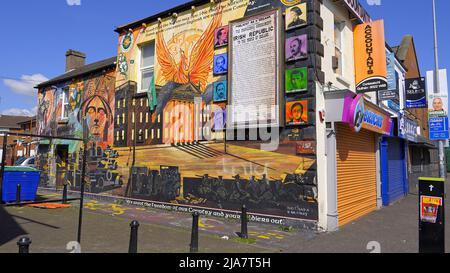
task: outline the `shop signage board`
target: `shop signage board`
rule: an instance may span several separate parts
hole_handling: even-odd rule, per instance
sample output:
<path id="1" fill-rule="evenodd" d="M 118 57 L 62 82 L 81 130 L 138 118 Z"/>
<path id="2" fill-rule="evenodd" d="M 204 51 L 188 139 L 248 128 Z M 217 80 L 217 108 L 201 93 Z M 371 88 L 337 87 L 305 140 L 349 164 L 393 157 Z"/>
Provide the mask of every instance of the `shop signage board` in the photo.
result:
<path id="1" fill-rule="evenodd" d="M 355 66 L 355 75 L 356 89 L 357 93 L 376 92 L 388 89 L 387 74 L 386 46 L 384 32 L 384 20 L 379 20 L 357 25 L 354 29 L 354 44 Z"/>
<path id="2" fill-rule="evenodd" d="M 351 96 L 348 96 L 345 98 L 344 105 L 342 121 L 350 125 L 356 133 L 363 129 L 371 131 L 384 135 L 391 135 L 393 126 L 392 120 L 389 114 L 378 107 L 369 102 L 364 99 L 363 95 L 360 94 L 355 97 Z"/>
<path id="3" fill-rule="evenodd" d="M 399 100 L 399 95 L 397 91 L 398 90 L 383 90 L 378 92 L 379 99 L 380 101 L 393 100 Z"/>
<path id="4" fill-rule="evenodd" d="M 420 204 L 419 213 L 419 249 L 420 253 L 445 253 L 445 179 L 435 178 L 429 178 L 421 177 L 419 180 L 419 200 Z"/>
<path id="5" fill-rule="evenodd" d="M 417 142 L 418 140 L 418 136 L 417 132 L 418 126 L 419 128 L 418 123 L 408 118 L 404 115 L 399 113 L 398 124 L 399 122 L 398 126 L 399 130 L 398 135 L 400 138 L 405 139 L 411 142 Z"/>
<path id="6" fill-rule="evenodd" d="M 410 109 L 413 108 L 426 108 L 427 106 L 426 82 L 425 78 L 421 77 L 423 78 L 406 79 L 405 81 L 406 95 L 406 108 Z"/>
<path id="7" fill-rule="evenodd" d="M 387 90 L 397 90 L 397 78 L 395 68 L 395 54 L 393 53 L 389 53 L 388 52 L 386 62 L 387 60 L 387 80 L 388 86 Z"/>

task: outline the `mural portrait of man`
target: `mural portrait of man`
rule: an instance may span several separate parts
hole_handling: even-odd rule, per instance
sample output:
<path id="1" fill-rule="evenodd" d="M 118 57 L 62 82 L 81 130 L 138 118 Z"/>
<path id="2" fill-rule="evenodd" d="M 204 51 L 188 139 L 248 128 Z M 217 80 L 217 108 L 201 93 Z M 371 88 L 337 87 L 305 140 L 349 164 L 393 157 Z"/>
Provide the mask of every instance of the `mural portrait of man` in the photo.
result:
<path id="1" fill-rule="evenodd" d="M 286 73 L 286 93 L 291 93 L 303 91 L 306 91 L 308 86 L 308 75 L 307 68 L 298 68 L 300 69 L 295 69 L 287 70 Z"/>
<path id="2" fill-rule="evenodd" d="M 307 36 L 306 34 L 304 35 L 297 36 L 290 38 L 289 37 L 286 41 L 286 61 L 292 61 L 307 57 Z"/>
<path id="3" fill-rule="evenodd" d="M 228 26 L 224 26 L 219 28 L 215 31 L 215 41 L 214 43 L 215 47 L 220 47 L 228 44 L 228 38 L 229 28 Z"/>
<path id="4" fill-rule="evenodd" d="M 222 54 L 214 56 L 214 74 L 224 74 L 228 72 L 228 55 L 226 54 Z"/>
<path id="5" fill-rule="evenodd" d="M 290 8 L 286 11 L 286 30 L 287 30 L 299 27 L 307 24 L 307 6 L 306 2 L 301 4 L 297 5 Z"/>
<path id="6" fill-rule="evenodd" d="M 307 102 L 306 100 L 302 100 L 300 101 L 295 101 L 286 103 L 286 117 L 287 121 L 286 124 L 289 125 L 302 125 L 307 123 L 308 121 L 308 107 Z"/>
<path id="7" fill-rule="evenodd" d="M 214 93 L 213 98 L 214 102 L 222 102 L 227 100 L 227 81 L 220 81 L 222 82 L 218 82 L 214 83 Z"/>

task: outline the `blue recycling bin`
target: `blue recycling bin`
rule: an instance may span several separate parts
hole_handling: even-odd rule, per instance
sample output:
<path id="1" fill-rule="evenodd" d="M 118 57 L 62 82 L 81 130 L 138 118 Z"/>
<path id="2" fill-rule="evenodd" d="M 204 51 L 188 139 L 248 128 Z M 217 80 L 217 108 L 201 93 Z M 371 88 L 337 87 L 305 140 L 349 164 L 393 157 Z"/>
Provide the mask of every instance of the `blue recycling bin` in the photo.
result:
<path id="1" fill-rule="evenodd" d="M 4 175 L 3 180 L 3 192 L 2 201 L 6 203 L 11 203 L 16 201 L 17 185 L 20 184 L 21 186 L 21 201 L 35 201 L 36 199 L 37 192 L 40 179 L 40 172 L 36 169 L 29 167 L 23 167 L 19 166 L 17 167 L 5 167 Z"/>

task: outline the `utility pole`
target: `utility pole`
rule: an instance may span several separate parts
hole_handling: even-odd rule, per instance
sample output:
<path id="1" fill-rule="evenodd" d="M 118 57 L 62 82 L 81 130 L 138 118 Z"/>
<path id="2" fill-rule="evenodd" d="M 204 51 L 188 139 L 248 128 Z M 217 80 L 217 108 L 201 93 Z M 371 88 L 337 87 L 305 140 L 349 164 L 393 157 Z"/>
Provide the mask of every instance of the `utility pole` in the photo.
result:
<path id="1" fill-rule="evenodd" d="M 439 73 L 438 50 L 438 42 L 437 33 L 436 10 L 436 5 L 435 0 L 432 0 L 433 8 L 433 16 L 434 38 L 434 44 L 435 66 L 435 71 L 434 76 L 435 74 L 434 93 L 436 94 L 440 94 L 440 80 Z M 441 178 L 447 179 L 446 170 L 445 157 L 444 142 L 443 140 L 439 140 L 438 145 L 439 143 L 439 168 L 440 178 Z"/>

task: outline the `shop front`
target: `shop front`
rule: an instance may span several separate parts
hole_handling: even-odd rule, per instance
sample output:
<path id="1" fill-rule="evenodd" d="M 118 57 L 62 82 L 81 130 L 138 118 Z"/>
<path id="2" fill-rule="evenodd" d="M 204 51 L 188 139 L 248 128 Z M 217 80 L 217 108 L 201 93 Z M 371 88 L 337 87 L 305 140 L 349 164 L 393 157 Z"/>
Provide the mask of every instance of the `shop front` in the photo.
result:
<path id="1" fill-rule="evenodd" d="M 388 206 L 406 196 L 409 192 L 408 175 L 407 169 L 408 165 L 407 161 L 408 155 L 408 143 L 416 143 L 418 139 L 417 131 L 418 123 L 399 113 L 399 117 L 397 119 L 397 126 L 395 126 L 394 135 L 396 136 L 388 137 L 383 137 L 381 143 L 381 167 L 382 189 L 382 194 L 383 206 Z"/>
<path id="2" fill-rule="evenodd" d="M 389 113 L 383 110 L 374 104 L 366 100 L 363 95 L 357 95 L 350 91 L 341 91 L 327 95 L 327 116 L 330 116 L 328 127 L 334 128 L 335 142 L 335 165 L 336 198 L 338 221 L 340 227 L 376 210 L 380 207 L 380 192 L 378 171 L 380 167 L 379 142 L 381 136 L 391 136 L 392 122 Z"/>

